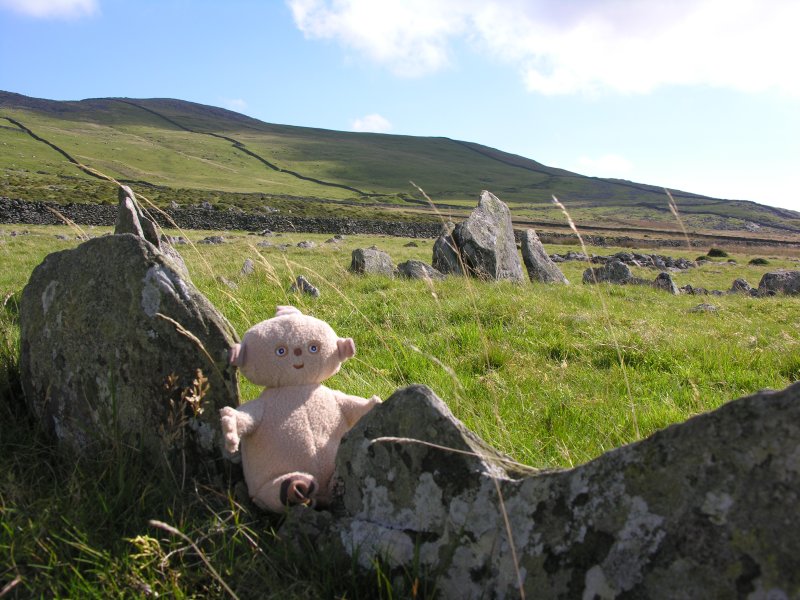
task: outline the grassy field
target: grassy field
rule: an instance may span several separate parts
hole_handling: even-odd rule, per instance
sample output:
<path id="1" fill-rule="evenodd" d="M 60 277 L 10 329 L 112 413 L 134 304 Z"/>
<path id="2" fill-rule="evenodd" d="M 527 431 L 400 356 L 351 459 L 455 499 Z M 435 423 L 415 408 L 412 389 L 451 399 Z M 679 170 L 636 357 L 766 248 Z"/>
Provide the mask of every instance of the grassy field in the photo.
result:
<path id="1" fill-rule="evenodd" d="M 432 283 L 354 276 L 347 271 L 352 249 L 374 244 L 390 253 L 396 263 L 413 258 L 430 262 L 432 241 L 417 239 L 418 247 L 406 247 L 407 239 L 351 236 L 339 244 L 326 244 L 327 235 L 295 234 L 265 238 L 275 244 L 291 244 L 286 251 L 255 246 L 263 238 L 236 232 L 220 232 L 229 242 L 220 246 L 180 246 L 195 283 L 241 332 L 272 314 L 277 304 L 292 304 L 331 323 L 338 334 L 355 338 L 359 353 L 328 384 L 353 394 L 389 396 L 396 388 L 412 383 L 428 384 L 468 426 L 493 445 L 522 462 L 538 467 L 569 467 L 761 388 L 781 388 L 800 378 L 800 301 L 797 297 L 673 296 L 645 287 L 580 284 L 584 263 L 561 264 L 572 286 L 492 284 L 454 278 Z M 0 597 L 156 597 L 195 598 L 235 596 L 243 598 L 337 597 L 356 598 L 392 597 L 391 585 L 379 576 L 357 574 L 350 565 L 310 551 L 300 556 L 276 539 L 280 518 L 262 515 L 224 486 L 175 487 L 157 483 L 133 450 L 121 447 L 78 460 L 58 454 L 26 411 L 18 383 L 18 298 L 32 270 L 49 252 L 76 246 L 78 231 L 64 227 L 1 226 L 0 231 L 0 297 L 3 301 L 0 323 Z M 799 267 L 798 256 L 765 256 L 769 265 L 749 266 L 751 256 L 733 254 L 734 264 L 721 260 L 675 275 L 676 283 L 725 290 L 740 276 L 756 286 L 765 270 Z M 317 301 L 286 292 L 297 274 L 303 274 L 322 290 Z M 256 261 L 256 273 L 246 278 L 238 273 L 246 257 Z M 261 390 L 243 381 L 243 399 L 254 398 Z M 664 254 L 696 258 L 698 250 L 663 250 Z M 701 301 L 715 304 L 717 312 L 691 312 Z M 185 232 L 194 242 L 215 232 Z M 294 246 L 304 239 L 318 243 L 312 250 Z M 652 280 L 657 273 L 641 269 L 636 274 Z M 97 228 L 81 232 L 98 236 L 108 230 Z M 548 247 L 559 254 L 578 247 Z M 593 249 L 607 255 L 618 249 Z"/>
<path id="2" fill-rule="evenodd" d="M 362 207 L 361 217 L 366 219 L 378 204 L 418 210 L 427 208 L 411 181 L 421 186 L 444 213 L 452 204 L 473 206 L 481 190 L 489 189 L 510 206 L 514 217 L 552 222 L 554 227 L 563 227 L 563 220 L 550 201 L 553 193 L 566 203 L 578 223 L 612 226 L 633 225 L 678 232 L 662 187 L 619 180 L 587 177 L 477 144 L 438 137 L 420 137 L 336 131 L 270 124 L 217 108 L 169 99 L 100 99 L 77 102 L 52 102 L 0 92 L 0 197 L 61 202 L 103 202 L 114 198 L 113 187 L 71 165 L 64 152 L 76 161 L 126 183 L 150 190 L 148 194 L 157 204 L 211 202 L 219 205 L 253 209 L 266 203 L 281 208 L 288 197 L 302 200 L 303 206 L 293 210 L 310 215 L 330 214 L 329 201 L 350 201 Z M 800 214 L 747 202 L 719 200 L 673 190 L 687 226 L 699 232 L 739 231 L 748 236 L 746 226 L 760 225 L 759 235 L 793 235 L 800 233 Z"/>

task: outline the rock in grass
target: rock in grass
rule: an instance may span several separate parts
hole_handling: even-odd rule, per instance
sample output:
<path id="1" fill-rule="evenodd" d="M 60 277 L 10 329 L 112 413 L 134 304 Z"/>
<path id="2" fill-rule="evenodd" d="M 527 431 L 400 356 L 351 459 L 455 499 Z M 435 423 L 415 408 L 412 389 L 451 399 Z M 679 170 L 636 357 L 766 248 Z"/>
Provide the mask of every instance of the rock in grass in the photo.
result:
<path id="1" fill-rule="evenodd" d="M 451 222 L 445 223 L 439 236 L 434 243 L 433 247 L 432 266 L 438 271 L 444 274 L 464 275 L 463 267 L 456 243 L 453 237 L 453 232 L 456 226 Z"/>
<path id="2" fill-rule="evenodd" d="M 658 432 L 644 440 L 609 452 L 574 469 L 539 472 L 518 465 L 485 444 L 454 417 L 444 403 L 424 385 L 401 389 L 361 419 L 343 440 L 336 461 L 340 495 L 330 514 L 303 510 L 290 516 L 282 531 L 284 539 L 298 537 L 298 531 L 312 532 L 315 545 L 351 558 L 367 570 L 380 561 L 384 576 L 423 572 L 436 578 L 436 590 L 442 598 L 470 599 L 487 597 L 520 598 L 519 583 L 530 598 L 702 598 L 709 597 L 794 598 L 800 596 L 800 520 L 796 519 L 800 495 L 800 386 L 799 382 L 780 392 L 765 391 L 725 404 L 720 408 Z M 411 590 L 394 589 L 397 594 L 411 596 Z"/>
<path id="3" fill-rule="evenodd" d="M 247 276 L 252 275 L 255 271 L 255 264 L 253 260 L 249 258 L 246 258 L 240 271 L 241 276 Z"/>
<path id="4" fill-rule="evenodd" d="M 584 271 L 582 278 L 584 284 L 598 283 L 605 282 L 616 284 L 625 284 L 635 282 L 631 269 L 624 263 L 617 259 L 609 260 L 609 261 L 601 267 L 593 268 L 589 268 Z"/>
<path id="5" fill-rule="evenodd" d="M 661 271 L 652 284 L 654 288 L 662 290 L 674 295 L 679 295 L 679 289 L 668 272 Z"/>
<path id="6" fill-rule="evenodd" d="M 558 267 L 550 258 L 536 233 L 533 229 L 527 229 L 523 235 L 521 248 L 523 259 L 529 278 L 532 282 L 553 283 L 559 283 L 568 284 L 569 282 Z"/>
<path id="7" fill-rule="evenodd" d="M 409 260 L 397 265 L 397 272 L 400 276 L 412 279 L 444 279 L 444 275 L 431 266 L 421 261 L 415 260 Z"/>
<path id="8" fill-rule="evenodd" d="M 758 287 L 758 291 L 760 295 L 773 295 L 777 293 L 782 293 L 791 295 L 800 294 L 800 271 L 788 271 L 782 270 L 780 271 L 770 272 L 763 275 Z"/>
<path id="9" fill-rule="evenodd" d="M 295 293 L 300 292 L 316 298 L 320 297 L 320 293 L 319 289 L 309 282 L 303 275 L 299 275 L 294 283 L 290 286 L 289 291 L 291 293 Z"/>
<path id="10" fill-rule="evenodd" d="M 225 238 L 222 236 L 207 236 L 198 242 L 199 244 L 218 245 L 225 243 Z"/>
<path id="11" fill-rule="evenodd" d="M 238 383 L 227 360 L 228 350 L 237 339 L 233 328 L 192 284 L 180 276 L 177 265 L 142 238 L 127 233 L 90 240 L 73 249 L 50 254 L 33 272 L 23 292 L 20 310 L 20 374 L 26 398 L 33 412 L 63 448 L 70 452 L 87 453 L 128 445 L 156 464 L 167 458 L 178 477 L 187 469 L 195 474 L 214 469 L 220 459 L 218 421 L 218 409 L 238 403 Z"/>
<path id="12" fill-rule="evenodd" d="M 373 248 L 365 248 L 353 250 L 351 260 L 350 271 L 357 274 L 373 274 L 384 275 L 392 277 L 395 269 L 390 256 L 386 252 Z"/>
<path id="13" fill-rule="evenodd" d="M 469 274 L 479 278 L 491 280 L 507 280 L 519 283 L 524 281 L 521 261 L 518 253 L 509 209 L 506 204 L 485 189 L 481 194 L 478 204 L 466 221 L 458 224 L 453 232 L 453 239 Z"/>
<path id="14" fill-rule="evenodd" d="M 738 278 L 733 281 L 732 286 L 730 290 L 731 293 L 738 293 L 751 294 L 753 289 L 750 285 L 744 278 Z"/>

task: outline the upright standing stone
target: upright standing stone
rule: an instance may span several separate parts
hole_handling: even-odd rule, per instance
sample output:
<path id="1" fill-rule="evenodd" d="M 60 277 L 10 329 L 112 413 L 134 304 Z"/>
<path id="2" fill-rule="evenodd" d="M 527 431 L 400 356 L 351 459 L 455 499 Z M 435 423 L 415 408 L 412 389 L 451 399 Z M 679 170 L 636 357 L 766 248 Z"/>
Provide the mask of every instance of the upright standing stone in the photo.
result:
<path id="1" fill-rule="evenodd" d="M 443 225 L 442 231 L 433 246 L 432 266 L 438 271 L 444 274 L 464 275 L 463 267 L 459 252 L 452 234 L 456 226 L 452 222 L 448 222 Z"/>
<path id="2" fill-rule="evenodd" d="M 471 275 L 481 278 L 493 280 L 508 280 L 520 283 L 524 281 L 521 263 L 517 248 L 509 210 L 506 204 L 485 189 L 481 194 L 477 208 L 472 212 L 467 220 L 456 227 L 453 236 L 464 263 Z"/>
<path id="3" fill-rule="evenodd" d="M 570 283 L 546 252 L 539 238 L 533 229 L 528 229 L 523 233 L 522 244 L 522 255 L 529 277 L 532 282 L 552 283 L 561 283 L 566 284 Z"/>
<path id="4" fill-rule="evenodd" d="M 213 466 L 220 457 L 218 410 L 226 405 L 238 405 L 238 383 L 226 357 L 237 336 L 228 322 L 191 283 L 180 276 L 178 267 L 145 239 L 127 233 L 93 239 L 73 249 L 50 254 L 33 272 L 23 292 L 20 307 L 20 372 L 26 398 L 36 415 L 63 446 L 77 452 L 89 452 L 116 444 L 127 444 L 142 451 L 152 462 L 167 457 L 178 470 L 202 471 Z"/>

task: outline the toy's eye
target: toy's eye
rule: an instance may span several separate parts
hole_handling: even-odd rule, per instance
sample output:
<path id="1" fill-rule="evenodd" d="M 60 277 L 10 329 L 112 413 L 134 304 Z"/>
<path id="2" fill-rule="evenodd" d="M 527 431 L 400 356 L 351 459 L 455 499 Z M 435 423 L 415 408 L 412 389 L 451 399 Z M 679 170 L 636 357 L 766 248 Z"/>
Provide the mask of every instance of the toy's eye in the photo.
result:
<path id="1" fill-rule="evenodd" d="M 275 351 L 277 356 L 285 356 L 287 353 L 287 348 L 282 346 L 280 346 Z"/>
<path id="2" fill-rule="evenodd" d="M 308 348 L 309 352 L 313 354 L 318 352 L 319 348 L 318 344 L 310 344 Z"/>

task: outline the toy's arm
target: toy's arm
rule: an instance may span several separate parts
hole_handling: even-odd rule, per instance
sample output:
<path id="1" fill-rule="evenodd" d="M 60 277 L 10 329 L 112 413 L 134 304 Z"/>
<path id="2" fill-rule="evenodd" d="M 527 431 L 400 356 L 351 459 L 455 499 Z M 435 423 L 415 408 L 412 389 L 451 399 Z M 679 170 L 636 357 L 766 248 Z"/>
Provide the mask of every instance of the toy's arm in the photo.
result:
<path id="1" fill-rule="evenodd" d="M 376 405 L 380 403 L 381 399 L 376 395 L 368 399 L 356 396 L 348 395 L 336 390 L 336 396 L 337 402 L 348 425 L 348 427 L 352 427 L 359 419 Z"/>
<path id="2" fill-rule="evenodd" d="M 263 403 L 258 400 L 253 400 L 236 409 L 232 407 L 224 407 L 220 410 L 221 424 L 226 451 L 232 453 L 238 450 L 240 439 L 247 436 L 254 431 L 261 421 L 263 414 Z"/>

